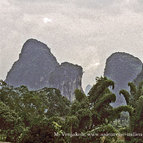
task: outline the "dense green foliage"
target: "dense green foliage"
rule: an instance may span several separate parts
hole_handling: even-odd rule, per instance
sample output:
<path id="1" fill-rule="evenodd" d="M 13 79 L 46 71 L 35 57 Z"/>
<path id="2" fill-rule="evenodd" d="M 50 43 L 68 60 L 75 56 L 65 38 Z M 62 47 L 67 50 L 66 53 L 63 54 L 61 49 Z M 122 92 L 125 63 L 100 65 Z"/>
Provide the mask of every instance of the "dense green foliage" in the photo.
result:
<path id="1" fill-rule="evenodd" d="M 5 82 L 1 81 L 0 83 L 1 87 L 0 92 L 0 124 L 1 122 L 0 128 L 1 134 L 5 134 L 6 136 L 6 141 L 15 142 L 23 142 L 21 141 L 27 134 L 27 133 L 33 130 L 34 126 L 36 126 L 40 128 L 49 126 L 51 116 L 52 117 L 63 117 L 69 113 L 70 107 L 70 103 L 65 97 L 61 96 L 60 91 L 56 89 L 52 88 L 44 88 L 40 90 L 36 91 L 30 91 L 24 86 L 13 88 L 12 86 L 8 86 Z M 51 123 L 55 120 L 53 119 Z M 50 129 L 54 130 L 52 127 Z M 53 131 L 50 133 L 53 134 Z"/>
<path id="2" fill-rule="evenodd" d="M 124 138 L 120 140 L 118 135 L 111 136 L 107 134 L 113 134 L 131 132 L 142 132 L 142 128 L 143 124 L 141 120 L 143 117 L 143 110 L 142 83 L 136 88 L 132 83 L 128 83 L 131 88 L 131 94 L 124 90 L 119 93 L 123 94 L 127 102 L 128 106 L 122 106 L 115 108 L 111 107 L 111 103 L 116 101 L 116 95 L 111 92 L 110 87 L 114 88 L 114 82 L 110 80 L 105 77 L 101 77 L 96 79 L 96 83 L 89 92 L 89 96 L 87 96 L 81 91 L 77 89 L 74 93 L 75 95 L 75 99 L 71 104 L 67 99 L 61 95 L 60 91 L 54 88 L 45 88 L 35 91 L 29 91 L 26 86 L 22 86 L 15 88 L 6 84 L 5 82 L 1 81 L 0 82 L 0 134 L 5 136 L 5 140 L 10 142 L 19 143 L 89 143 L 115 143 L 124 142 Z M 126 123 L 123 127 L 123 122 L 128 119 L 127 111 L 130 116 L 130 126 Z M 131 141 L 130 137 L 125 137 L 126 141 Z M 117 123 L 119 119 L 121 123 Z M 137 121 L 140 124 L 136 124 Z"/>
<path id="3" fill-rule="evenodd" d="M 130 92 L 129 92 L 125 90 L 121 90 L 120 93 L 121 94 L 125 97 L 127 104 L 132 108 L 132 112 L 130 112 L 130 122 L 128 130 L 128 132 L 133 133 L 136 135 L 134 136 L 126 137 L 126 141 L 132 143 L 136 142 L 137 143 L 143 143 L 143 82 L 142 82 L 137 86 L 136 86 L 132 83 L 128 83 L 128 84 L 130 88 Z M 136 134 L 142 134 L 141 136 Z"/>

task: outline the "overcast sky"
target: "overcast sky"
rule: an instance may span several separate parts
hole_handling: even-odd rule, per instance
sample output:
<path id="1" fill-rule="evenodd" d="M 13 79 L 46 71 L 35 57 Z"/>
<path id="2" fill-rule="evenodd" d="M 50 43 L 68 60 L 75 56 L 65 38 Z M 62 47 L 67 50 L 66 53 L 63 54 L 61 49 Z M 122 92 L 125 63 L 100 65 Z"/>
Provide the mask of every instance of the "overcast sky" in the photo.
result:
<path id="1" fill-rule="evenodd" d="M 110 56 L 112 53 L 120 51 L 121 52 L 127 52 L 139 58 L 143 61 L 143 0 L 0 0 L 0 79 L 4 80 L 13 63 L 17 60 L 23 44 L 26 40 L 30 38 L 34 38 L 39 40 L 45 43 L 50 47 L 52 52 L 60 63 L 66 61 L 81 65 L 85 72 L 83 78 L 83 87 L 90 83 L 92 85 L 95 81 L 95 77 L 103 74 L 106 58 Z"/>

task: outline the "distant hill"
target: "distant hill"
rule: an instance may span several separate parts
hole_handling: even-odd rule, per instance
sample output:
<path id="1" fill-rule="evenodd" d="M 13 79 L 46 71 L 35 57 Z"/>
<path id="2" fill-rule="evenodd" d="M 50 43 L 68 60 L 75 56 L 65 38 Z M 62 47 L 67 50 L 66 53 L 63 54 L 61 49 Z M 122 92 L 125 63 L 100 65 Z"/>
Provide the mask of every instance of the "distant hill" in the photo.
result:
<path id="1" fill-rule="evenodd" d="M 118 52 L 113 54 L 107 59 L 105 68 L 104 72 L 104 76 L 105 76 L 115 81 L 115 89 L 113 91 L 117 96 L 117 100 L 115 104 L 112 105 L 115 106 L 124 105 L 125 103 L 125 102 L 124 98 L 120 95 L 119 96 L 119 92 L 122 88 L 123 89 L 129 90 L 128 83 L 128 82 L 132 82 L 142 70 L 142 63 L 138 58 L 126 53 L 120 52 Z"/>
<path id="2" fill-rule="evenodd" d="M 82 67 L 77 65 L 73 65 L 73 64 L 67 62 L 60 64 L 57 61 L 57 60 L 48 47 L 43 43 L 35 39 L 29 39 L 24 44 L 20 54 L 19 57 L 18 61 L 15 62 L 12 67 L 8 73 L 5 81 L 10 85 L 12 85 L 15 87 L 22 85 L 25 85 L 31 90 L 39 89 L 45 87 L 51 87 L 59 89 L 63 95 L 72 101 L 74 98 L 74 90 L 78 88 L 78 89 L 82 89 L 81 84 L 81 80 L 83 72 Z"/>
<path id="3" fill-rule="evenodd" d="M 85 95 L 87 95 L 87 97 L 90 90 L 92 87 L 90 84 L 88 84 L 85 89 Z"/>

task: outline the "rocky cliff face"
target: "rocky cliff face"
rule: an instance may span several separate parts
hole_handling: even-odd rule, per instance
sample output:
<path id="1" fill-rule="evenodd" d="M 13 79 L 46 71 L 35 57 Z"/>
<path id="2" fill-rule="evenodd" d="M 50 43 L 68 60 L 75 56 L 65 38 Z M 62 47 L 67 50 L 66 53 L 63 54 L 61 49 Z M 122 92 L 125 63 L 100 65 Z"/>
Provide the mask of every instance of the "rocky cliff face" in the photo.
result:
<path id="1" fill-rule="evenodd" d="M 30 39 L 24 44 L 20 55 L 18 61 L 16 61 L 13 65 L 11 69 L 8 73 L 5 81 L 10 85 L 12 85 L 15 87 L 22 85 L 26 85 L 30 90 L 41 89 L 39 88 L 47 87 L 58 88 L 64 96 L 66 96 L 69 100 L 73 100 L 74 98 L 73 93 L 76 88 L 81 89 L 81 83 L 82 73 L 83 75 L 82 67 L 68 63 L 63 63 L 60 65 L 57 61 L 53 54 L 51 52 L 49 48 L 43 43 L 34 39 Z"/>
<path id="2" fill-rule="evenodd" d="M 112 105 L 115 106 L 124 105 L 125 103 L 125 101 L 123 97 L 119 95 L 119 91 L 122 89 L 124 89 L 129 90 L 128 83 L 128 82 L 132 82 L 137 76 L 141 71 L 142 69 L 142 62 L 137 58 L 129 54 L 125 53 L 118 52 L 113 54 L 108 58 L 106 62 L 106 66 L 104 72 L 104 76 L 105 76 L 111 79 L 115 82 L 115 88 L 113 92 L 116 93 L 117 97 L 116 103 Z"/>
<path id="3" fill-rule="evenodd" d="M 49 83 L 50 87 L 54 87 L 58 89 L 60 89 L 62 94 L 69 98 L 70 101 L 74 100 L 74 96 L 72 96 L 74 93 L 75 89 L 79 89 L 82 90 L 81 85 L 82 72 L 82 68 L 81 67 L 76 65 L 76 66 L 70 63 L 64 62 L 66 63 L 63 63 L 56 68 L 50 75 L 49 79 Z"/>
<path id="4" fill-rule="evenodd" d="M 137 86 L 142 80 L 143 82 L 143 67 L 142 70 L 137 76 L 134 80 L 134 82 Z"/>
<path id="5" fill-rule="evenodd" d="M 90 90 L 92 87 L 90 84 L 88 84 L 85 89 L 85 95 L 87 95 L 87 97 Z"/>

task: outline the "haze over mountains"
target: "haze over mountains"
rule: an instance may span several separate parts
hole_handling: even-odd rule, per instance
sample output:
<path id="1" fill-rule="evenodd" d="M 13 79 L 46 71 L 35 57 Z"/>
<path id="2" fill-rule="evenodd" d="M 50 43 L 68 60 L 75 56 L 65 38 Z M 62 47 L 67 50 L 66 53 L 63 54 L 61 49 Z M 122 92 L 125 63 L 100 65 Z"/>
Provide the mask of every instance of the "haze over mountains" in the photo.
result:
<path id="1" fill-rule="evenodd" d="M 81 66 L 75 65 L 71 63 L 65 62 L 61 64 L 59 64 L 56 58 L 51 52 L 49 48 L 43 43 L 35 39 L 29 39 L 24 44 L 20 54 L 19 57 L 18 61 L 15 62 L 12 67 L 8 73 L 5 81 L 10 85 L 12 85 L 15 87 L 22 85 L 26 85 L 30 90 L 34 90 L 39 89 L 44 87 L 55 88 L 59 89 L 60 90 L 62 95 L 66 97 L 71 101 L 75 100 L 74 99 L 74 92 L 77 88 L 81 90 L 82 90 L 82 80 L 83 70 Z M 124 104 L 126 104 L 124 98 L 118 94 L 121 89 L 125 89 L 129 91 L 128 82 L 136 81 L 134 82 L 137 83 L 143 79 L 143 73 L 142 62 L 137 58 L 129 54 L 120 52 L 118 52 L 113 54 L 107 59 L 105 68 L 104 72 L 104 76 L 106 76 L 115 82 L 115 88 L 113 91 L 117 96 L 117 100 L 115 104 L 112 106 L 118 106 Z M 87 87 L 85 91 L 86 96 L 87 95 L 91 87 L 91 85 L 87 85 Z"/>

